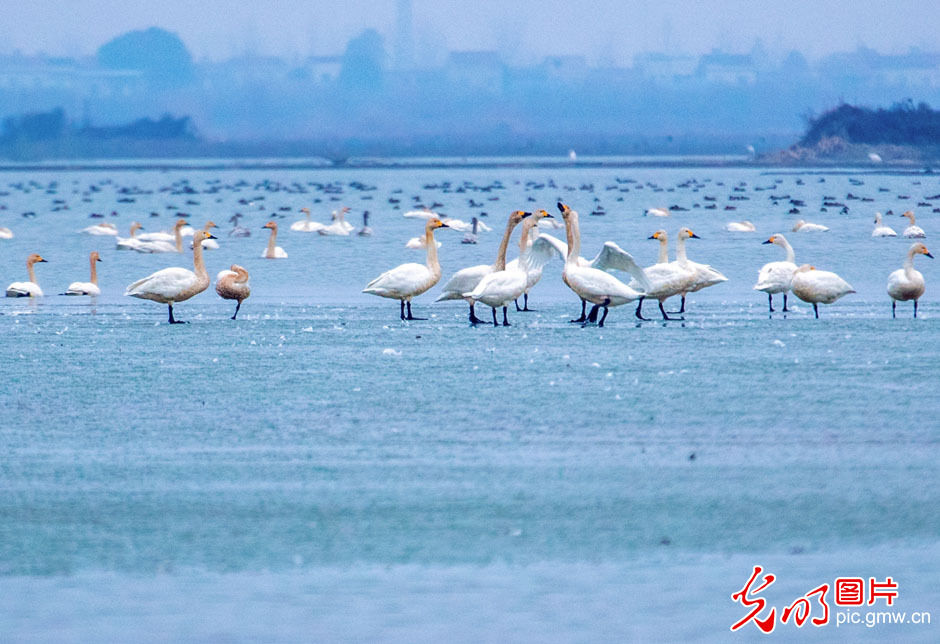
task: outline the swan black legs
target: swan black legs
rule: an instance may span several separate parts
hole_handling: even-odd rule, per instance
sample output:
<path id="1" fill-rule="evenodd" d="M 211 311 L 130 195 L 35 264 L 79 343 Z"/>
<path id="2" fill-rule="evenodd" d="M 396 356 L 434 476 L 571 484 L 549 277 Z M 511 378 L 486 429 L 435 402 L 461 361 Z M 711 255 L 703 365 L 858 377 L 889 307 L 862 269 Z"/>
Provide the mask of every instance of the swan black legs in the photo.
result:
<path id="1" fill-rule="evenodd" d="M 471 324 L 479 324 L 485 322 L 479 318 L 475 314 L 475 303 L 471 302 L 469 306 L 469 320 Z"/>
<path id="2" fill-rule="evenodd" d="M 914 317 L 916 320 L 917 316 L 918 300 L 914 300 Z"/>
<path id="3" fill-rule="evenodd" d="M 660 300 L 659 304 L 659 308 L 663 317 L 663 319 L 668 321 L 677 320 L 681 320 L 684 318 L 672 318 L 668 315 L 663 306 L 663 304 Z"/>
<path id="4" fill-rule="evenodd" d="M 569 322 L 574 323 L 581 323 L 585 322 L 586 318 L 586 302 L 583 298 L 581 301 L 582 307 L 580 317 L 577 319 L 569 320 Z"/>
<path id="5" fill-rule="evenodd" d="M 684 293 L 681 297 L 681 305 L 679 310 L 675 312 L 669 312 L 671 313 L 679 315 L 683 314 L 685 311 L 686 296 Z"/>
<path id="6" fill-rule="evenodd" d="M 232 320 L 236 320 L 239 309 L 240 309 L 241 301 L 238 301 L 237 304 L 235 311 L 232 317 L 231 318 Z"/>
<path id="7" fill-rule="evenodd" d="M 783 311 L 784 313 L 789 312 L 788 310 L 787 301 L 787 297 L 788 297 L 786 292 L 784 292 L 783 297 L 784 304 Z"/>
<path id="8" fill-rule="evenodd" d="M 896 301 L 892 299 L 892 318 L 895 319 L 896 317 Z M 916 302 L 915 300 L 915 304 L 916 306 Z M 916 314 L 915 312 L 915 316 L 916 318 Z"/>
<path id="9" fill-rule="evenodd" d="M 173 310 L 172 304 L 168 304 L 169 314 L 169 320 L 168 320 L 170 324 L 182 324 L 186 322 L 174 319 Z"/>
<path id="10" fill-rule="evenodd" d="M 407 308 L 407 317 L 403 317 L 403 319 L 411 321 L 412 320 L 425 320 L 428 318 L 417 318 L 412 315 L 411 304 L 409 300 L 406 304 Z"/>
<path id="11" fill-rule="evenodd" d="M 503 326 L 511 326 L 511 325 L 508 321 L 507 315 L 508 307 L 504 306 L 502 310 L 503 310 Z"/>
<path id="12" fill-rule="evenodd" d="M 610 302 L 610 298 L 605 298 L 604 303 L 593 305 L 591 310 L 585 321 L 582 324 L 582 328 L 586 326 L 590 323 L 597 323 L 598 327 L 603 327 L 609 310 L 608 306 Z M 604 311 L 603 315 L 598 322 L 598 312 L 602 307 Z"/>
<path id="13" fill-rule="evenodd" d="M 649 319 L 642 316 L 642 305 L 645 298 L 644 297 L 640 297 L 635 313 L 636 317 L 641 320 L 648 321 Z"/>
<path id="14" fill-rule="evenodd" d="M 518 304 L 518 300 L 514 301 L 517 312 L 531 312 L 535 310 L 528 308 L 528 294 L 524 292 L 524 305 L 521 309 Z"/>
<path id="15" fill-rule="evenodd" d="M 817 303 L 813 303 L 813 307 L 816 320 L 817 319 L 819 319 Z"/>
<path id="16" fill-rule="evenodd" d="M 772 302 L 772 294 L 768 293 L 769 307 L 769 312 L 773 314 L 774 310 Z M 786 297 L 786 295 L 783 296 Z"/>

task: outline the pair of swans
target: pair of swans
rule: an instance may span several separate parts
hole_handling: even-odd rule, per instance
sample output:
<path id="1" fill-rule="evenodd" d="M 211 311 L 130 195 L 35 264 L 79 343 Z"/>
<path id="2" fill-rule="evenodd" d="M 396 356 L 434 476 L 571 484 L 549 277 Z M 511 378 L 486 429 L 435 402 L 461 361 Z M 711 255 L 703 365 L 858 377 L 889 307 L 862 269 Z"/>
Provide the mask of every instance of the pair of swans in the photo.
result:
<path id="1" fill-rule="evenodd" d="M 90 280 L 87 282 L 75 282 L 71 283 L 63 294 L 69 296 L 96 296 L 100 295 L 100 288 L 98 287 L 97 272 L 97 263 L 102 261 L 97 251 L 92 251 L 89 256 L 90 264 Z"/>
<path id="2" fill-rule="evenodd" d="M 311 212 L 308 208 L 304 207 L 299 210 L 305 214 L 305 218 L 295 222 L 289 227 L 292 231 L 309 233 L 316 232 L 322 235 L 329 236 L 329 235 L 348 236 L 354 228 L 352 225 L 345 221 L 345 214 L 350 211 L 350 207 L 344 207 L 332 213 L 331 216 L 332 223 L 328 225 L 317 222 L 311 221 Z"/>
<path id="3" fill-rule="evenodd" d="M 124 295 L 150 300 L 168 305 L 169 324 L 178 324 L 183 322 L 174 318 L 173 304 L 187 300 L 208 288 L 210 281 L 203 259 L 202 241 L 214 238 L 211 234 L 198 229 L 193 236 L 194 241 L 193 252 L 194 271 L 179 267 L 174 267 L 163 269 L 131 284 L 127 288 Z"/>
<path id="4" fill-rule="evenodd" d="M 159 232 L 136 235 L 137 230 L 143 228 L 139 222 L 132 222 L 129 238 L 117 238 L 116 243 L 116 250 L 131 250 L 142 253 L 183 253 L 182 238 L 183 230 L 187 225 L 186 219 L 178 219 L 175 224 L 172 233 Z"/>
<path id="5" fill-rule="evenodd" d="M 787 295 L 791 288 L 791 280 L 798 267 L 795 263 L 795 254 L 793 248 L 782 234 L 774 234 L 762 243 L 778 245 L 786 250 L 786 259 L 783 261 L 769 262 L 760 269 L 757 282 L 752 289 L 768 293 L 769 311 L 773 314 L 773 294 L 783 293 L 783 312 L 788 312 L 787 301 Z"/>
<path id="6" fill-rule="evenodd" d="M 27 259 L 27 269 L 29 280 L 26 282 L 15 282 L 10 284 L 7 288 L 5 293 L 6 297 L 42 297 L 43 293 L 36 279 L 34 267 L 35 263 L 46 263 L 47 261 L 38 254 L 33 253 Z"/>
<path id="7" fill-rule="evenodd" d="M 400 301 L 400 319 L 405 320 L 417 320 L 424 319 L 412 317 L 411 300 L 434 286 L 440 280 L 441 272 L 433 231 L 439 228 L 449 227 L 439 219 L 434 217 L 427 220 L 425 227 L 425 244 L 427 255 L 426 264 L 409 263 L 403 264 L 383 273 L 368 283 L 362 292 Z"/>
<path id="8" fill-rule="evenodd" d="M 889 276 L 887 284 L 887 292 L 892 301 L 892 318 L 896 317 L 896 302 L 913 300 L 913 317 L 917 318 L 918 301 L 925 291 L 925 281 L 923 275 L 912 266 L 915 255 L 924 255 L 933 258 L 923 243 L 918 242 L 911 245 L 907 253 L 903 267 L 893 272 Z"/>

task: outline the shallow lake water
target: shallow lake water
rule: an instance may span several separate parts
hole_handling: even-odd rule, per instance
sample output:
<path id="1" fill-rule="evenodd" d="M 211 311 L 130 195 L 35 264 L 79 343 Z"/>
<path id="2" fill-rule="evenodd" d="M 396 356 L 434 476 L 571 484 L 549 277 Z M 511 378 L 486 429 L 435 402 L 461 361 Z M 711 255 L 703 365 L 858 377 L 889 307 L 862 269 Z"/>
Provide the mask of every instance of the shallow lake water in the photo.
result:
<path id="1" fill-rule="evenodd" d="M 781 608 L 814 587 L 842 576 L 897 580 L 899 610 L 926 611 L 938 605 L 938 459 L 940 330 L 933 285 L 940 267 L 917 258 L 929 285 L 916 321 L 906 303 L 892 321 L 884 282 L 900 266 L 911 240 L 870 238 L 873 211 L 916 209 L 929 248 L 940 231 L 928 197 L 940 192 L 940 179 L 928 175 L 770 174 L 744 169 L 450 169 L 85 171 L 0 174 L 0 222 L 16 235 L 0 242 L 0 280 L 25 280 L 25 257 L 37 251 L 50 262 L 36 267 L 45 298 L 0 300 L 0 406 L 0 631 L 6 640 L 239 640 L 557 641 L 717 639 L 749 611 L 730 599 L 759 564 L 779 579 L 763 596 Z M 612 309 L 604 329 L 567 323 L 580 309 L 554 261 L 529 299 L 535 313 L 509 313 L 513 327 L 468 326 L 463 302 L 432 303 L 439 286 L 414 301 L 414 312 L 429 320 L 401 323 L 396 302 L 359 293 L 369 279 L 404 261 L 423 261 L 423 252 L 403 248 L 424 222 L 400 216 L 418 202 L 463 220 L 487 211 L 479 245 L 460 245 L 461 232 L 438 231 L 444 279 L 463 266 L 491 262 L 509 210 L 553 207 L 558 198 L 580 211 L 585 257 L 612 239 L 646 265 L 656 260 L 652 231 L 690 226 L 702 239 L 688 242 L 689 258 L 720 268 L 730 281 L 690 296 L 685 322 L 637 321 L 631 305 Z M 164 266 L 191 266 L 191 255 L 148 255 L 113 251 L 113 238 L 77 234 L 100 211 L 125 234 L 132 220 L 153 231 L 172 225 L 174 208 L 219 223 L 221 249 L 205 253 L 211 276 L 236 261 L 252 272 L 252 294 L 233 323 L 230 305 L 210 290 L 174 308 L 187 325 L 166 325 L 166 306 L 122 296 L 125 285 Z M 761 264 L 783 258 L 783 250 L 759 242 L 784 231 L 802 262 L 839 273 L 859 291 L 820 311 L 791 297 L 792 313 L 768 315 L 766 296 L 751 289 Z M 818 629 L 779 624 L 778 631 L 826 639 L 936 641 L 936 625 L 830 625 Z M 374 237 L 329 238 L 287 230 L 304 205 L 323 223 L 338 205 L 349 205 L 352 224 L 368 208 Z M 101 250 L 98 299 L 56 297 L 73 280 L 87 280 L 87 253 Z M 268 235 L 260 227 L 276 212 L 287 260 L 260 260 Z M 827 234 L 789 233 L 798 217 L 828 225 Z M 243 212 L 251 238 L 228 238 L 232 213 Z M 728 234 L 724 224 L 747 218 L 759 232 Z M 687 207 L 666 219 L 642 216 L 647 207 Z M 851 206 L 848 215 L 819 208 L 827 196 Z M 789 215 L 790 199 L 805 201 L 800 215 Z M 751 623 L 735 637 L 760 639 Z M 906 220 L 885 216 L 899 232 Z"/>

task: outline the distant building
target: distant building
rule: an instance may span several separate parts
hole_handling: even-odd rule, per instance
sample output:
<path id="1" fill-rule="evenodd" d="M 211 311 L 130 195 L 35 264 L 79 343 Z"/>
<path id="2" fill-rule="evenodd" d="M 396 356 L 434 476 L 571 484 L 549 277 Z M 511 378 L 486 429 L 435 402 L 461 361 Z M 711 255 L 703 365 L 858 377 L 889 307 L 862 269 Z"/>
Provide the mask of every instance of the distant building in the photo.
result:
<path id="1" fill-rule="evenodd" d="M 703 55 L 700 59 L 696 74 L 707 82 L 724 85 L 753 85 L 757 80 L 757 71 L 751 55 L 729 54 L 714 49 L 711 53 Z"/>
<path id="2" fill-rule="evenodd" d="M 690 77 L 694 75 L 699 61 L 695 57 L 688 55 L 673 55 L 662 53 L 651 52 L 639 54 L 634 57 L 634 68 L 641 77 L 660 83 L 672 83 L 678 79 Z"/>
<path id="3" fill-rule="evenodd" d="M 464 51 L 453 52 L 449 55 L 445 68 L 445 75 L 449 83 L 454 86 L 461 87 L 469 91 L 483 91 L 489 93 L 497 93 L 501 92 L 505 68 L 498 53 L 494 51 Z"/>

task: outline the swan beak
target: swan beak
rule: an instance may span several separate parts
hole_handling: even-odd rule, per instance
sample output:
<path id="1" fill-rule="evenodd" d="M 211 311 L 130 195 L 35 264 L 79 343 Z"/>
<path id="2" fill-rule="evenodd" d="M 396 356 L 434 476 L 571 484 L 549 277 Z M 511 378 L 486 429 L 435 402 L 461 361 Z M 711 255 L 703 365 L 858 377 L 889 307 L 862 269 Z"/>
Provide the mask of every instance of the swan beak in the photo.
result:
<path id="1" fill-rule="evenodd" d="M 694 233 L 691 233 L 690 236 L 690 238 L 701 239 L 701 237 Z"/>
<path id="2" fill-rule="evenodd" d="M 96 258 L 97 263 L 98 262 L 102 262 L 102 260 L 99 256 L 98 258 Z"/>
<path id="3" fill-rule="evenodd" d="M 450 226 L 442 222 L 439 225 L 439 227 L 450 227 Z"/>
<path id="4" fill-rule="evenodd" d="M 658 236 L 655 234 L 654 234 L 650 236 L 649 235 L 648 239 L 653 240 L 658 239 Z"/>
<path id="5" fill-rule="evenodd" d="M 773 243 L 773 239 L 772 238 L 767 240 L 763 242 L 761 243 L 763 244 L 771 244 Z"/>
<path id="6" fill-rule="evenodd" d="M 930 258 L 934 258 L 934 257 L 930 252 L 926 252 L 923 254 Z"/>
<path id="7" fill-rule="evenodd" d="M 204 238 L 207 239 L 218 239 L 215 235 L 209 234 Z"/>
<path id="8" fill-rule="evenodd" d="M 42 263 L 49 263 L 43 258 L 41 258 L 37 260 L 37 262 Z"/>
<path id="9" fill-rule="evenodd" d="M 553 215 L 543 211 L 544 215 L 543 213 L 542 218 L 554 218 Z"/>
<path id="10" fill-rule="evenodd" d="M 531 216 L 533 214 L 530 212 L 523 212 L 522 217 L 522 219 L 524 219 Z"/>
<path id="11" fill-rule="evenodd" d="M 566 205 L 559 201 L 556 205 L 559 210 L 562 214 L 565 212 L 568 207 Z"/>

